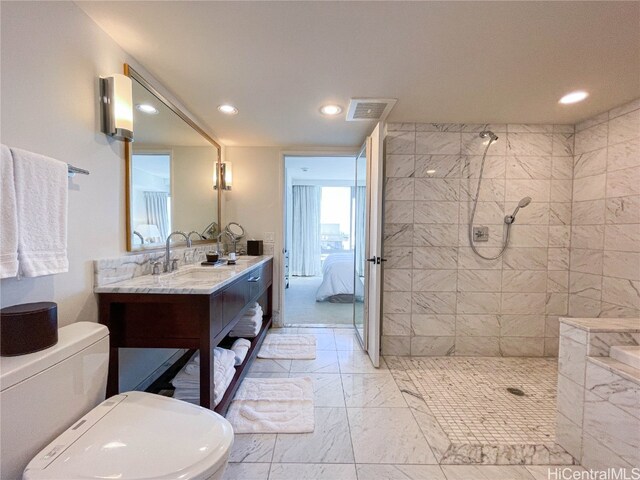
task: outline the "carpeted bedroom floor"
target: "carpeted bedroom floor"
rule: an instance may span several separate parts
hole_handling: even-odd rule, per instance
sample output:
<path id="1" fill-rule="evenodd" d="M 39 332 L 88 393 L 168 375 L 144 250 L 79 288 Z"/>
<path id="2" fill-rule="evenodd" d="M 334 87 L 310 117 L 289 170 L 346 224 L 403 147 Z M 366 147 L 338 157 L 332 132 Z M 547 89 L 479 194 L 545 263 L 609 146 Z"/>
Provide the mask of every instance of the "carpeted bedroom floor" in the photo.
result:
<path id="1" fill-rule="evenodd" d="M 289 288 L 285 290 L 285 325 L 352 325 L 353 321 L 353 306 L 351 303 L 347 304 L 324 302 L 316 302 L 316 292 L 322 281 L 322 277 L 295 277 L 291 276 L 290 281 Z"/>

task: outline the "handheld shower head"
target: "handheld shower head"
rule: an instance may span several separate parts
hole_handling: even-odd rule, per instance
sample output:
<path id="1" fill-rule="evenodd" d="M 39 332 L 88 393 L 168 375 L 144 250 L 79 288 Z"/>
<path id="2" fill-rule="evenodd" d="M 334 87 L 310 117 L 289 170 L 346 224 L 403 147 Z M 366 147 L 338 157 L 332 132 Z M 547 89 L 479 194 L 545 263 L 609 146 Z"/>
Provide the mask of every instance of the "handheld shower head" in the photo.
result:
<path id="1" fill-rule="evenodd" d="M 487 137 L 492 141 L 496 141 L 498 140 L 498 136 L 490 130 L 486 130 L 479 133 L 480 138 L 487 138 Z"/>
<path id="2" fill-rule="evenodd" d="M 518 208 L 524 208 L 530 204 L 532 200 L 531 197 L 523 197 L 518 204 Z"/>
<path id="3" fill-rule="evenodd" d="M 528 196 L 521 199 L 515 209 L 512 215 L 509 215 L 505 216 L 504 220 L 506 224 L 511 224 L 515 222 L 516 216 L 516 215 L 521 208 L 525 208 L 526 207 L 530 204 L 532 200 L 531 197 L 528 197 Z"/>

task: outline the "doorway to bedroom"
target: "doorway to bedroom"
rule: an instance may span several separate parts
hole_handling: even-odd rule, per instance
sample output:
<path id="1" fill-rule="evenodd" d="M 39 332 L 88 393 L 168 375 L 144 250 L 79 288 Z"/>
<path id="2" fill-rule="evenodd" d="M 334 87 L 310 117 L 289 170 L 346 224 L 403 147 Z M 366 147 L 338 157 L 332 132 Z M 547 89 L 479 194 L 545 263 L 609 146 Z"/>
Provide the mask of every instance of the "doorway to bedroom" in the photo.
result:
<path id="1" fill-rule="evenodd" d="M 286 195 L 285 202 L 285 262 L 284 325 L 289 326 L 353 328 L 354 304 L 363 302 L 364 286 L 356 272 L 355 252 L 357 247 L 356 243 L 362 240 L 365 232 L 359 232 L 358 209 L 364 207 L 365 188 L 356 186 L 356 156 L 285 156 Z"/>

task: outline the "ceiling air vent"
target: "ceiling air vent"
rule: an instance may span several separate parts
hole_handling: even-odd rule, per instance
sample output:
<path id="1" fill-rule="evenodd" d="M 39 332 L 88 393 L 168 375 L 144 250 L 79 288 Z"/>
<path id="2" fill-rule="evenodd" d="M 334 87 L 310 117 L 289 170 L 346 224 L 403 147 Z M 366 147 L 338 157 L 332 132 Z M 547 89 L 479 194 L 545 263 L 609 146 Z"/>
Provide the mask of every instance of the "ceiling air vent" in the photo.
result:
<path id="1" fill-rule="evenodd" d="M 346 117 L 346 121 L 362 121 L 383 120 L 389 113 L 395 104 L 397 100 L 388 98 L 352 98 L 350 101 Z"/>

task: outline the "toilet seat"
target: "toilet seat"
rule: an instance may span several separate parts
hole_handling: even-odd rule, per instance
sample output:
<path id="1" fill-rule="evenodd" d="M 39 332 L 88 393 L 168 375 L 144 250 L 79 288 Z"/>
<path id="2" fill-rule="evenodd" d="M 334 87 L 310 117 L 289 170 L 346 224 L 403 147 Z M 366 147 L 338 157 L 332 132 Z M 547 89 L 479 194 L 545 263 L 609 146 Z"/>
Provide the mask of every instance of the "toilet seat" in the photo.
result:
<path id="1" fill-rule="evenodd" d="M 130 480 L 153 479 L 206 479 L 225 466 L 233 440 L 233 430 L 228 421 L 221 416 L 207 409 L 170 398 L 142 392 L 127 392 L 107 399 L 84 416 L 41 451 L 28 465 L 22 477 L 26 480 L 79 479 L 107 479 Z"/>

